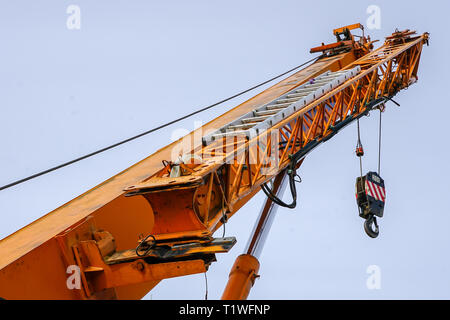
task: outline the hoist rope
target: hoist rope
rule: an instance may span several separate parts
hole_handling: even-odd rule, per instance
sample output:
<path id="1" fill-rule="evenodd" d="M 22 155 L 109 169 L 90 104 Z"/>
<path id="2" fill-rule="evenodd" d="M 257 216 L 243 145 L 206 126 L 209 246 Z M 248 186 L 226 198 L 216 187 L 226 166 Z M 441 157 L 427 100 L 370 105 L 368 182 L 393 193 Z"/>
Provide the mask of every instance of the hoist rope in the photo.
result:
<path id="1" fill-rule="evenodd" d="M 227 217 L 225 211 L 225 196 L 223 196 L 222 201 L 222 217 L 223 223 L 222 221 L 223 233 L 222 238 L 225 238 L 226 230 Z"/>
<path id="2" fill-rule="evenodd" d="M 358 139 L 357 146 L 362 146 L 360 138 L 360 128 L 359 117 L 357 120 L 357 129 Z M 360 176 L 362 179 L 362 171 L 363 173 L 362 166 L 362 156 L 359 157 L 360 167 Z"/>
<path id="3" fill-rule="evenodd" d="M 24 178 L 5 185 L 0 187 L 0 191 L 14 186 L 62 168 L 101 153 L 126 143 L 151 133 L 159 130 L 197 114 L 212 108 L 225 102 L 229 101 L 246 93 L 260 87 L 296 70 L 308 64 L 321 58 L 323 54 L 291 69 L 258 84 L 252 87 L 242 91 L 227 98 L 188 114 L 164 124 L 139 134 L 98 150 L 72 160 Z"/>
<path id="4" fill-rule="evenodd" d="M 381 155 L 381 145 L 382 123 L 382 110 L 380 107 L 379 124 L 379 131 L 378 156 L 378 174 L 380 177 L 380 173 Z"/>
<path id="5" fill-rule="evenodd" d="M 205 270 L 204 274 L 205 280 L 205 300 L 208 300 L 208 285 L 207 274 Z"/>

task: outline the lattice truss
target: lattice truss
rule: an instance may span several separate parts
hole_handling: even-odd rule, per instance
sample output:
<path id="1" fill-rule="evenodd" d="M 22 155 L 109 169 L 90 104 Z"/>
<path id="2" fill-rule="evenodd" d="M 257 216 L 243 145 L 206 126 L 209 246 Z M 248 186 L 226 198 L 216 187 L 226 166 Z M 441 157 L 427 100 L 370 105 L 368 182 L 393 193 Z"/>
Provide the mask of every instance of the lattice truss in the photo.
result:
<path id="1" fill-rule="evenodd" d="M 244 201 L 260 189 L 261 184 L 268 182 L 287 167 L 292 156 L 296 154 L 296 159 L 301 159 L 318 144 L 329 139 L 342 128 L 375 108 L 384 109 L 384 103 L 403 89 L 416 82 L 419 62 L 423 44 L 427 43 L 428 35 L 410 37 L 403 32 L 387 38 L 384 45 L 347 66 L 342 70 L 349 70 L 359 66 L 361 71 L 357 75 L 346 81 L 331 91 L 292 114 L 268 129 L 251 138 L 237 135 L 225 136 L 206 145 L 201 143 L 190 152 L 196 159 L 202 159 L 201 164 L 194 166 L 181 165 L 185 175 L 168 182 L 178 184 L 180 188 L 192 181 L 203 180 L 202 192 L 196 194 L 197 198 L 201 196 L 201 201 L 194 200 L 194 209 L 205 225 L 211 231 L 217 228 L 224 213 L 231 214 L 236 211 L 235 204 Z M 158 173 L 159 178 L 168 175 L 169 165 Z"/>

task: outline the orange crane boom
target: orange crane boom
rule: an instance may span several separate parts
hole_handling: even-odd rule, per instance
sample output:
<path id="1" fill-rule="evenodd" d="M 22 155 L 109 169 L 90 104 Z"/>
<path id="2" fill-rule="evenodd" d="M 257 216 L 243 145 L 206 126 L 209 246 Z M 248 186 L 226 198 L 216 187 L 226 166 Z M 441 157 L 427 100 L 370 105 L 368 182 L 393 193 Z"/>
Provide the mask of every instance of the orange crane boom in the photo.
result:
<path id="1" fill-rule="evenodd" d="M 363 36 L 357 41 L 349 30 L 362 26 L 358 24 L 334 30 L 338 42 L 311 49 L 322 54 L 315 62 L 262 92 L 177 141 L 159 150 L 150 156 L 0 241 L 0 297 L 7 299 L 140 299 L 163 279 L 204 272 L 216 259 L 215 254 L 229 251 L 236 241 L 234 237 L 214 238 L 213 234 L 268 182 L 299 166 L 304 157 L 318 145 L 328 140 L 353 121 L 382 105 L 400 91 L 418 80 L 417 74 L 423 44 L 428 43 L 428 33 L 418 36 L 412 31 L 394 32 L 379 49 L 373 50 L 373 42 Z M 244 264 L 248 270 L 243 273 L 235 269 L 240 265 L 238 260 L 231 274 L 224 298 L 246 298 L 256 275 L 259 264 L 251 249 Z"/>

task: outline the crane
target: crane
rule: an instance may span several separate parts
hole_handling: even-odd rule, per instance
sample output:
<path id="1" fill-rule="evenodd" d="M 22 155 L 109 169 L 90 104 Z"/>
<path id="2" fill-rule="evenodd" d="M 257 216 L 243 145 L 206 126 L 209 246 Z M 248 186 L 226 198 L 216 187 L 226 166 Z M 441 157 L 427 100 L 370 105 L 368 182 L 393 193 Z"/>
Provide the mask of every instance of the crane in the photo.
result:
<path id="1" fill-rule="evenodd" d="M 320 144 L 328 141 L 342 129 L 375 109 L 382 109 L 397 93 L 418 81 L 418 69 L 423 45 L 428 44 L 429 34 L 417 35 L 414 30 L 396 31 L 374 50 L 374 41 L 364 35 L 364 28 L 360 23 L 333 30 L 336 42 L 312 48 L 309 52 L 321 54 L 312 63 L 180 139 L 165 147 L 0 241 L 0 297 L 7 299 L 140 299 L 164 279 L 206 272 L 218 253 L 228 252 L 236 242 L 235 237 L 214 237 L 215 232 L 261 189 L 267 196 L 244 253 L 238 257 L 231 271 L 228 283 L 223 294 L 222 299 L 246 299 L 258 275 L 260 254 L 277 206 L 295 208 L 297 171 L 306 156 Z M 293 202 L 287 204 L 279 198 L 289 185 Z M 352 30 L 362 29 L 362 36 L 353 35 Z"/>

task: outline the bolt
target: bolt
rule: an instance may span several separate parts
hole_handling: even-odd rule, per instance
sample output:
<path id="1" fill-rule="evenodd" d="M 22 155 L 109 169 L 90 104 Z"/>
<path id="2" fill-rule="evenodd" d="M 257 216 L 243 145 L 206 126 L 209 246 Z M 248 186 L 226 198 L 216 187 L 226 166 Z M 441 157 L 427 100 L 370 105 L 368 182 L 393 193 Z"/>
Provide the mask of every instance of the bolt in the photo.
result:
<path id="1" fill-rule="evenodd" d="M 138 262 L 136 265 L 137 270 L 140 271 L 144 271 L 145 267 L 143 263 L 142 262 Z"/>

